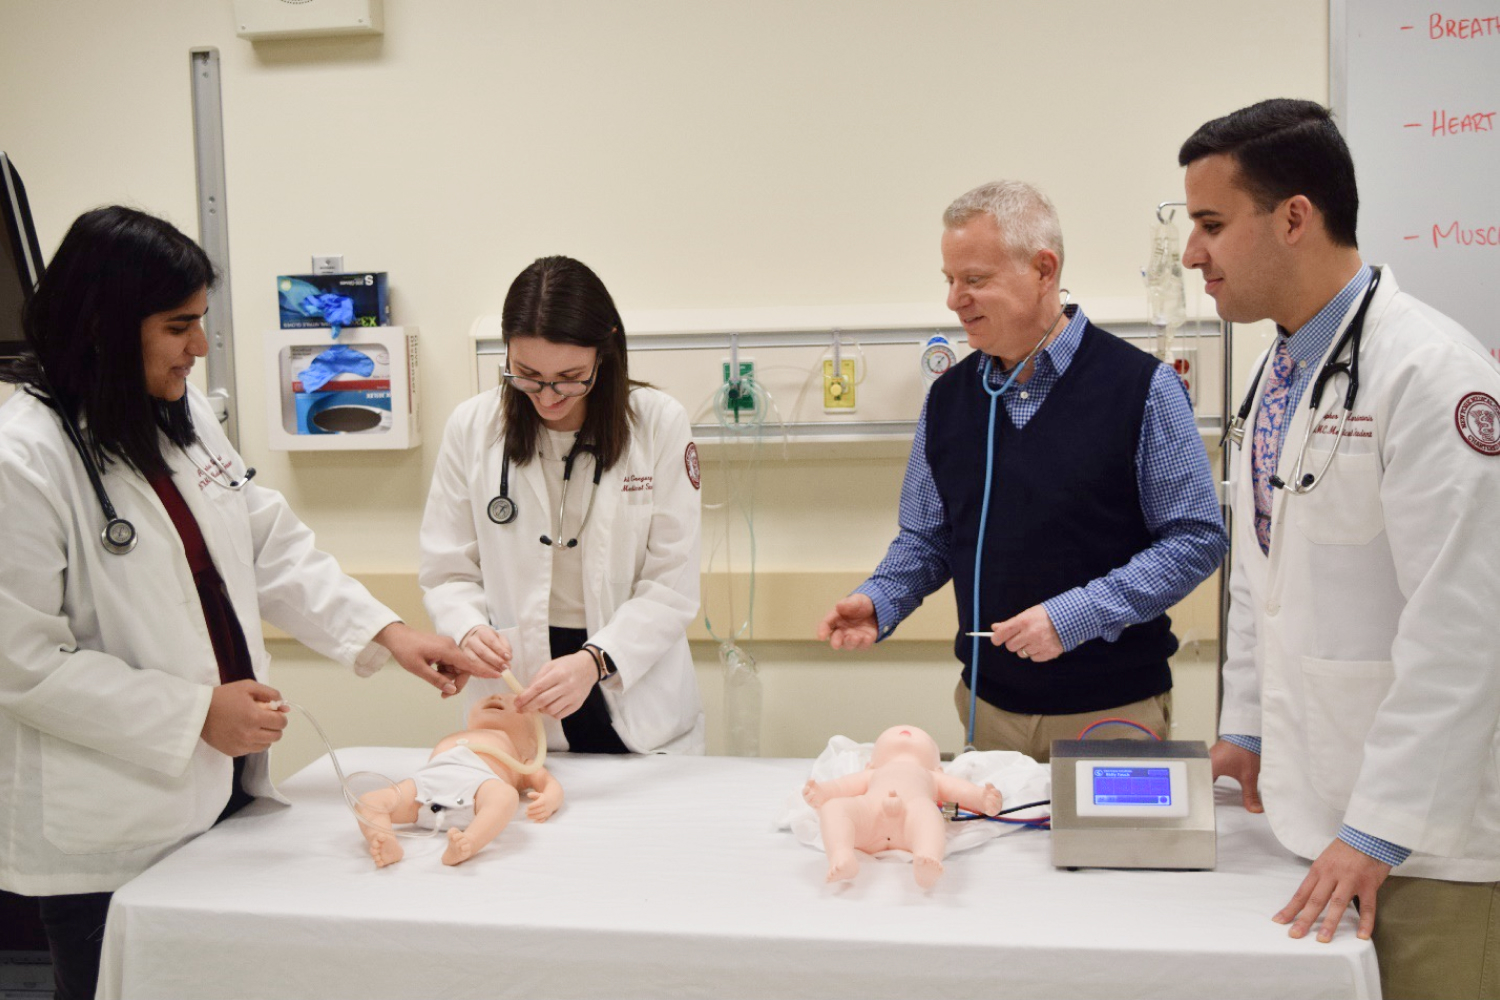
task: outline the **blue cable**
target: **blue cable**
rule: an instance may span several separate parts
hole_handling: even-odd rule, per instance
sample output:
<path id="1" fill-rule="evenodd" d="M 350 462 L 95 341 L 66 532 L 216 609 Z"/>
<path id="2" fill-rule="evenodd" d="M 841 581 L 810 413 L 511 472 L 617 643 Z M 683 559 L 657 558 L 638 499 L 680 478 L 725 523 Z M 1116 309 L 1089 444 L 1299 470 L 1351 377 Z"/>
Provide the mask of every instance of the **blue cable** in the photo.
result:
<path id="1" fill-rule="evenodd" d="M 998 391 L 992 391 L 989 385 L 988 374 L 991 358 L 987 355 L 981 363 L 980 373 L 982 386 L 990 398 L 988 421 L 986 460 L 986 471 L 974 565 L 972 613 L 970 631 L 981 631 L 980 619 L 980 585 L 983 550 L 993 478 L 995 423 L 999 399 L 1011 386 L 1025 365 L 1025 360 L 1014 369 Z M 971 638 L 970 703 L 965 747 L 973 747 L 976 719 L 980 635 Z"/>
<path id="2" fill-rule="evenodd" d="M 980 575 L 993 475 L 994 441 L 996 414 L 999 400 L 1041 349 L 1064 316 L 1071 301 L 1071 292 L 1062 288 L 1063 305 L 1043 336 L 1020 363 L 1016 365 L 999 389 L 991 391 L 987 375 L 993 358 L 986 354 L 981 363 L 980 374 L 982 387 L 990 399 L 988 423 L 985 481 L 976 551 L 973 587 L 973 608 L 970 631 L 981 631 L 983 627 L 979 624 L 980 606 Z M 973 748 L 977 703 L 977 682 L 980 636 L 972 636 L 970 683 L 971 696 L 965 749 Z"/>

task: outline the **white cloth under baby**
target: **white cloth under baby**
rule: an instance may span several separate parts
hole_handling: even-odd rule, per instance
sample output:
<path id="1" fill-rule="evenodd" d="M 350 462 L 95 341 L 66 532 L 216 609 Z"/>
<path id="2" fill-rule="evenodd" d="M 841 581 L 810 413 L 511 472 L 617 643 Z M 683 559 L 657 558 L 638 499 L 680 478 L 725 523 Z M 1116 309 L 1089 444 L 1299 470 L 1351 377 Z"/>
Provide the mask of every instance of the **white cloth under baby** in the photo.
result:
<path id="1" fill-rule="evenodd" d="M 1011 751 L 969 751 L 941 765 L 945 773 L 980 785 L 993 784 L 1002 793 L 1004 809 L 1030 802 L 1050 800 L 1051 791 L 1051 769 L 1022 753 Z M 873 743 L 857 743 L 845 736 L 834 736 L 813 764 L 809 777 L 818 781 L 832 780 L 867 768 L 873 752 Z M 791 794 L 776 828 L 791 831 L 801 843 L 823 851 L 818 813 L 803 800 L 800 787 Z M 974 847 L 1000 835 L 1028 829 L 1022 825 L 982 820 L 949 823 L 947 829 L 947 854 Z M 1017 819 L 1049 815 L 1050 806 L 1043 806 L 1010 816 Z M 910 860 L 911 854 L 903 849 L 879 852 L 875 857 Z"/>
<path id="2" fill-rule="evenodd" d="M 474 803 L 480 786 L 487 780 L 500 780 L 484 759 L 467 746 L 459 745 L 432 757 L 413 777 L 416 788 L 416 801 L 418 805 L 417 825 L 429 829 L 466 828 L 474 819 Z"/>

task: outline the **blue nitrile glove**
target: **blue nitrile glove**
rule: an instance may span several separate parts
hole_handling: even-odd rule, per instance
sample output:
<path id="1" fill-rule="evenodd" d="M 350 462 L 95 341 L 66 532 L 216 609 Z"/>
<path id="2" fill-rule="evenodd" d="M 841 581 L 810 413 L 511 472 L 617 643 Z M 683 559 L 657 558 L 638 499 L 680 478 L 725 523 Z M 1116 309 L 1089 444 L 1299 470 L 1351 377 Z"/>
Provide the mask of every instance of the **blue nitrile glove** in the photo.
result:
<path id="1" fill-rule="evenodd" d="M 374 371 L 374 361 L 367 355 L 346 345 L 336 345 L 316 356 L 306 369 L 297 374 L 305 392 L 317 392 L 336 375 L 345 372 L 367 377 Z"/>
<path id="2" fill-rule="evenodd" d="M 308 295 L 301 300 L 300 309 L 304 316 L 322 318 L 331 328 L 332 336 L 336 339 L 344 326 L 352 325 L 354 321 L 353 301 L 351 297 L 330 293 L 322 293 L 315 295 Z"/>

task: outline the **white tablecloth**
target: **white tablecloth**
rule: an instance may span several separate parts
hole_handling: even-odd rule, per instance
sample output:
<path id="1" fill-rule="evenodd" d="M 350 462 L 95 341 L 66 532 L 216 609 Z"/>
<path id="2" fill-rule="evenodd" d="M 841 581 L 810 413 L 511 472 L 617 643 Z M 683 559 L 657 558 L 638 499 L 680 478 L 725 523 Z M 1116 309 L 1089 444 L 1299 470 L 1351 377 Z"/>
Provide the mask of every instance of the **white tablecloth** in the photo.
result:
<path id="1" fill-rule="evenodd" d="M 852 884 L 825 885 L 826 858 L 773 826 L 789 795 L 796 794 L 811 765 L 807 760 L 553 755 L 547 764 L 568 795 L 564 808 L 543 826 L 519 818 L 473 860 L 451 869 L 438 862 L 443 840 L 405 841 L 406 859 L 384 870 L 375 870 L 325 757 L 284 784 L 293 808 L 259 802 L 174 854 L 115 894 L 106 933 L 100 995 L 104 997 L 777 997 L 1379 997 L 1374 948 L 1356 939 L 1351 916 L 1331 944 L 1292 940 L 1269 917 L 1288 901 L 1307 867 L 1278 846 L 1263 818 L 1244 813 L 1232 788 L 1219 788 L 1219 866 L 1212 872 L 1059 871 L 1049 865 L 1048 834 L 1027 829 L 951 857 L 935 890 L 917 889 L 908 863 L 869 861 Z M 339 753 L 346 771 L 371 770 L 397 778 L 411 774 L 428 755 L 421 749 L 359 748 Z"/>

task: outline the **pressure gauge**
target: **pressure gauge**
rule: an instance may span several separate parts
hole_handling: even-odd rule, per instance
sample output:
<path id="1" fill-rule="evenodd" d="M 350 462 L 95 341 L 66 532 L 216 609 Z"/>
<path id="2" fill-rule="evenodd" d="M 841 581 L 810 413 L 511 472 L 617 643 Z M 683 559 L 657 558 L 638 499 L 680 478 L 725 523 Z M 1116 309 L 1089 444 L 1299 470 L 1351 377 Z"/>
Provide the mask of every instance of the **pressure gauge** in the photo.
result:
<path id="1" fill-rule="evenodd" d="M 929 382 L 934 381 L 951 367 L 957 360 L 956 354 L 947 337 L 937 334 L 929 338 L 924 346 L 921 356 L 921 366 L 924 378 Z"/>

